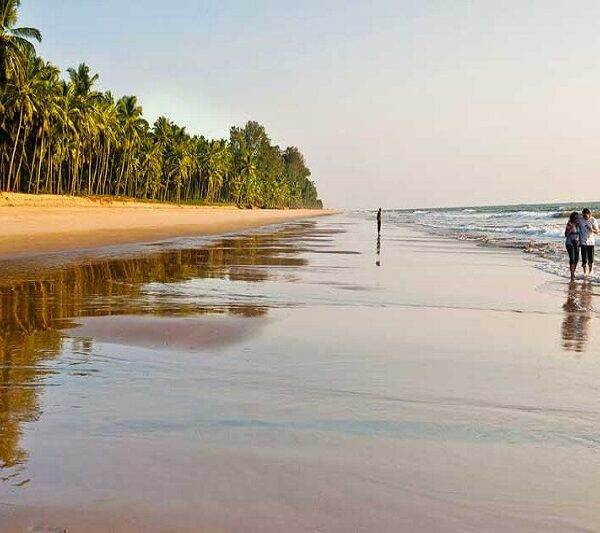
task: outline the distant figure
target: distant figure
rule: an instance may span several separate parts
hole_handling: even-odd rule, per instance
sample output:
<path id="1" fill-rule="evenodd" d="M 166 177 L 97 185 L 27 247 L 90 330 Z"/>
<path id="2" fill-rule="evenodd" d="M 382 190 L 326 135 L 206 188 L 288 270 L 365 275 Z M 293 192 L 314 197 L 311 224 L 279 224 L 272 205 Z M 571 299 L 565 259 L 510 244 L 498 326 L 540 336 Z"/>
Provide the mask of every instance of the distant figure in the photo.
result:
<path id="1" fill-rule="evenodd" d="M 588 208 L 582 210 L 582 215 L 579 221 L 579 226 L 580 242 L 582 265 L 584 274 L 593 274 L 594 253 L 595 239 L 594 235 L 599 233 L 599 227 L 597 222 Z"/>
<path id="2" fill-rule="evenodd" d="M 381 231 L 382 213 L 382 211 L 380 207 L 377 213 L 377 224 L 378 236 L 380 235 Z"/>
<path id="3" fill-rule="evenodd" d="M 579 231 L 579 214 L 576 212 L 572 212 L 567 223 L 565 230 L 565 244 L 569 257 L 569 261 L 571 281 L 574 281 L 576 269 L 579 259 L 580 234 Z"/>

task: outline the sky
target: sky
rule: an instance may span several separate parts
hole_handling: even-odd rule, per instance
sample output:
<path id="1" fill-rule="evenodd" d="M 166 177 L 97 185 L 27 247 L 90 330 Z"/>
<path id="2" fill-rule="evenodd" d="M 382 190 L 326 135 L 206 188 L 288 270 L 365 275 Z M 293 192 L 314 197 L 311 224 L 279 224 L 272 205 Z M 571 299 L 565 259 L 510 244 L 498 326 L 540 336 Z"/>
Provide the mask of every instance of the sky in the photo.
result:
<path id="1" fill-rule="evenodd" d="M 302 151 L 326 206 L 345 208 L 397 208 L 600 200 L 600 1 L 516 0 L 373 0 L 369 1 L 205 0 L 22 0 L 19 25 L 39 27 L 44 37 L 38 53 L 64 70 L 83 62 L 100 75 L 99 88 L 137 96 L 150 123 L 163 114 L 195 133 L 214 138 L 228 137 L 230 127 L 255 119 L 265 126 L 274 144 L 296 146 Z"/>

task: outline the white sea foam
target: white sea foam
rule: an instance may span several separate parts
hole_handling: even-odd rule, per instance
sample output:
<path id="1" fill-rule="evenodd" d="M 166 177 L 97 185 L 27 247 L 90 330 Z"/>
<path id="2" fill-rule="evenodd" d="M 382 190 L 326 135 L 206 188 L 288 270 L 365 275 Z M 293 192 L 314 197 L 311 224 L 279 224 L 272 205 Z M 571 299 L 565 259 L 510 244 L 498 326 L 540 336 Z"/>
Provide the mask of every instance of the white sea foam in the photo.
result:
<path id="1" fill-rule="evenodd" d="M 549 260 L 545 261 L 541 261 L 534 266 L 543 271 L 565 279 L 570 279 L 570 271 L 566 260 L 561 262 L 553 260 Z M 579 267 L 576 275 L 576 280 L 585 280 L 594 283 L 600 283 L 600 274 L 596 273 L 592 275 L 584 275 Z"/>

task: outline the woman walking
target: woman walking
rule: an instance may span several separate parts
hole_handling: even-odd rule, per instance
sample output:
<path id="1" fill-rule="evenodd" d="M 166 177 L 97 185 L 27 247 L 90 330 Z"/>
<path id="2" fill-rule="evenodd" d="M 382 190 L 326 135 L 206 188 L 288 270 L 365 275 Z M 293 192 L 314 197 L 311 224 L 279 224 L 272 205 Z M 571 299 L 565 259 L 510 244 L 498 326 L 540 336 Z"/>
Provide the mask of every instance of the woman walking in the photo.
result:
<path id="1" fill-rule="evenodd" d="M 576 212 L 572 212 L 565 229 L 566 247 L 569 257 L 571 281 L 574 281 L 576 269 L 579 259 L 580 236 L 579 227 L 579 214 Z"/>

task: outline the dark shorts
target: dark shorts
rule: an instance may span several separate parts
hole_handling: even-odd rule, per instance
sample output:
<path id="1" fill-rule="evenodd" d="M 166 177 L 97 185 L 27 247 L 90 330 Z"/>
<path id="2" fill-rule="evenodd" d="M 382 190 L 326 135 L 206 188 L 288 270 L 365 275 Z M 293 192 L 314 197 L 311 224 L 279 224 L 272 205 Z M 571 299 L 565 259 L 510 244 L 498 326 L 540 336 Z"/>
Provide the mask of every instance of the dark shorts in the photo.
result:
<path id="1" fill-rule="evenodd" d="M 594 246 L 592 245 L 581 245 L 581 250 L 582 264 L 585 265 L 592 265 L 594 261 Z"/>
<path id="2" fill-rule="evenodd" d="M 566 244 L 566 248 L 569 256 L 569 263 L 577 265 L 577 264 L 579 260 L 579 244 L 577 243 L 574 243 L 570 244 Z"/>

